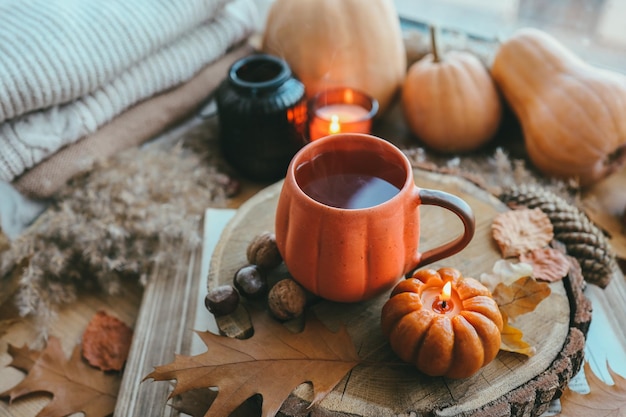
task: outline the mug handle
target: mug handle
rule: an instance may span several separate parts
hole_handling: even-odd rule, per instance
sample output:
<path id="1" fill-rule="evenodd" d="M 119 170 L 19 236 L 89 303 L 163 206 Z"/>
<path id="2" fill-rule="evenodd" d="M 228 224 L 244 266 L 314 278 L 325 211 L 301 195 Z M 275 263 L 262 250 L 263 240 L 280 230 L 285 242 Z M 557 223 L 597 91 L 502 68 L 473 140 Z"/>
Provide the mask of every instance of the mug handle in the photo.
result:
<path id="1" fill-rule="evenodd" d="M 455 239 L 436 248 L 430 249 L 422 254 L 418 254 L 418 258 L 417 263 L 414 269 L 453 255 L 465 248 L 469 244 L 473 237 L 475 232 L 475 219 L 474 214 L 470 206 L 462 199 L 452 194 L 443 191 L 418 188 L 418 193 L 420 204 L 438 206 L 450 210 L 460 218 L 464 227 L 463 233 Z"/>

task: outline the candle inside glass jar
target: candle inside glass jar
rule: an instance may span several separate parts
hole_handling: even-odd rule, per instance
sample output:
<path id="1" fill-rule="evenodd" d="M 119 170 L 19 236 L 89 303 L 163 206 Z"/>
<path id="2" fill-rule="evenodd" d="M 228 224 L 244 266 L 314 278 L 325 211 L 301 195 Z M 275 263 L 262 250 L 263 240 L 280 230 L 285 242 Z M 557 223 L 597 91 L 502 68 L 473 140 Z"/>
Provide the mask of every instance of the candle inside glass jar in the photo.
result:
<path id="1" fill-rule="evenodd" d="M 311 141 L 336 133 L 371 133 L 372 120 L 378 110 L 378 104 L 376 100 L 361 92 L 348 88 L 338 88 L 320 92 L 310 101 L 310 110 L 309 135 Z"/>

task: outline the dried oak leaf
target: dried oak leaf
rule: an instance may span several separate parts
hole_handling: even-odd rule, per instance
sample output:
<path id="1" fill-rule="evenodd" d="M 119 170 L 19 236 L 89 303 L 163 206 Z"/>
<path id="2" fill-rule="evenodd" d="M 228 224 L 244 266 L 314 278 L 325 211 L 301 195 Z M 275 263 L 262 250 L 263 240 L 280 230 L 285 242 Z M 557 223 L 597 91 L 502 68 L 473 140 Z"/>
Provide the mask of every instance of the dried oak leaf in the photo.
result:
<path id="1" fill-rule="evenodd" d="M 7 351 L 12 358 L 10 365 L 15 368 L 28 373 L 35 363 L 37 359 L 41 356 L 41 351 L 36 350 L 32 349 L 25 345 L 21 348 L 9 344 Z"/>
<path id="2" fill-rule="evenodd" d="M 46 347 L 41 353 L 24 348 L 12 348 L 13 359 L 11 366 L 28 371 L 26 377 L 16 386 L 0 395 L 4 397 L 8 396 L 12 401 L 28 394 L 39 392 L 47 392 L 52 394 L 52 400 L 38 413 L 36 417 L 60 417 L 79 412 L 83 412 L 86 417 L 104 417 L 113 413 L 122 376 L 118 374 L 105 373 L 90 366 L 82 360 L 80 352 L 80 344 L 75 347 L 69 360 L 65 357 L 59 340 L 51 336 Z"/>
<path id="3" fill-rule="evenodd" d="M 565 254 L 556 249 L 548 247 L 548 248 L 537 249 L 520 255 L 520 261 L 532 265 L 533 277 L 539 280 L 550 282 L 557 282 L 567 275 L 570 267 L 570 262 Z"/>
<path id="4" fill-rule="evenodd" d="M 117 371 L 121 370 L 128 356 L 132 339 L 132 330 L 123 322 L 117 318 L 110 315 L 103 311 L 99 311 L 92 317 L 85 330 L 82 339 L 82 355 L 88 361 L 90 365 L 102 370 L 108 371 L 112 370 Z"/>
<path id="5" fill-rule="evenodd" d="M 530 357 L 536 353 L 536 349 L 527 342 L 523 340 L 523 332 L 510 324 L 507 316 L 501 309 L 504 325 L 501 334 L 501 343 L 500 350 L 523 354 Z"/>
<path id="6" fill-rule="evenodd" d="M 304 382 L 311 382 L 316 393 L 312 404 L 321 401 L 352 368 L 359 363 L 359 358 L 352 341 L 344 326 L 336 334 L 329 330 L 314 316 L 308 317 L 303 332 L 293 333 L 269 316 L 266 312 L 253 311 L 254 336 L 244 340 L 217 335 L 209 332 L 196 332 L 208 348 L 207 352 L 194 356 L 177 355 L 173 363 L 158 367 L 143 379 L 151 378 L 157 381 L 176 380 L 176 385 L 169 398 L 193 389 L 215 387 L 219 390 L 205 417 L 219 417 L 228 415 L 247 399 L 259 393 L 263 399 L 262 416 L 275 416 L 284 401 L 297 386 Z"/>
<path id="7" fill-rule="evenodd" d="M 552 223 L 549 218 L 544 212 L 537 208 L 533 209 L 528 209 L 524 208 L 500 213 L 495 217 L 492 223 L 492 236 L 497 243 L 504 258 L 515 257 L 527 252 L 544 247 L 552 240 L 554 236 Z"/>
<path id="8" fill-rule="evenodd" d="M 181 413 L 194 417 L 202 417 L 206 414 L 217 394 L 216 390 L 208 388 L 202 388 L 188 391 L 178 396 L 173 397 L 170 406 Z M 245 401 L 232 412 L 229 416 L 234 417 L 242 417 L 257 416 L 262 404 L 262 399 L 260 395 L 254 395 Z"/>
<path id="9" fill-rule="evenodd" d="M 576 393 L 567 387 L 561 397 L 561 415 L 569 417 L 610 416 L 615 416 L 617 417 L 626 415 L 626 379 L 608 368 L 609 373 L 614 382 L 613 386 L 606 384 L 597 376 L 593 372 L 588 362 L 584 362 L 584 370 L 590 390 L 589 394 L 584 394 Z"/>
<path id="10" fill-rule="evenodd" d="M 551 294 L 551 290 L 548 284 L 544 282 L 538 282 L 532 277 L 523 277 L 508 285 L 501 283 L 497 285 L 493 293 L 493 297 L 502 311 L 512 320 L 521 315 L 527 313 L 532 312 L 540 302 Z"/>

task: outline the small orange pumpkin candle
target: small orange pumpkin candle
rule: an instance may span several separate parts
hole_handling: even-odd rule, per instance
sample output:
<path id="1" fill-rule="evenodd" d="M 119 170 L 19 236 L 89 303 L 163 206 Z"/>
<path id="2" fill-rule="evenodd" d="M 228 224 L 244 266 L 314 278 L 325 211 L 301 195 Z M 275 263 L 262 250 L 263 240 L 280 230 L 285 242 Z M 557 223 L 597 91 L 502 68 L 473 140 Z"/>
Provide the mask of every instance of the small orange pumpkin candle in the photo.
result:
<path id="1" fill-rule="evenodd" d="M 412 277 L 397 284 L 382 309 L 381 324 L 383 332 L 389 341 L 392 349 L 403 361 L 415 364 L 418 369 L 427 375 L 454 378 L 465 378 L 471 376 L 494 359 L 500 348 L 503 320 L 497 304 L 486 287 L 473 278 L 465 277 L 457 270 L 452 268 L 442 268 L 438 270 L 426 269 L 417 271 Z"/>

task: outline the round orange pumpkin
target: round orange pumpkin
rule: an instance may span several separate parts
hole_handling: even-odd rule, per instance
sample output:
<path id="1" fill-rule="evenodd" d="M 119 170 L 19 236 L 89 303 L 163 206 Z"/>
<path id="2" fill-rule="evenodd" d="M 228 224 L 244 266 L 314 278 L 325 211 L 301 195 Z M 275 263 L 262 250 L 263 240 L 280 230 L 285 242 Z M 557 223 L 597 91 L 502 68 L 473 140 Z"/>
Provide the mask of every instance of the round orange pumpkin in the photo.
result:
<path id="1" fill-rule="evenodd" d="M 435 30 L 431 28 L 432 52 L 410 66 L 406 75 L 402 93 L 402 101 L 404 116 L 408 126 L 414 135 L 432 149 L 447 153 L 460 153 L 474 151 L 487 143 L 494 137 L 500 124 L 502 115 L 502 105 L 500 96 L 486 66 L 472 53 L 464 51 L 451 51 L 443 55 L 438 53 L 435 40 Z"/>
<path id="2" fill-rule="evenodd" d="M 403 361 L 415 364 L 418 369 L 427 375 L 454 378 L 465 378 L 472 375 L 495 358 L 500 348 L 503 320 L 498 306 L 488 289 L 478 281 L 472 278 L 465 278 L 458 270 L 451 268 L 442 268 L 436 271 L 432 269 L 419 270 L 410 278 L 400 282 L 394 289 L 382 309 L 381 324 L 383 332 L 389 341 L 392 349 Z M 452 293 L 450 303 L 458 303 L 456 307 L 445 313 L 435 312 L 427 296 L 427 292 L 440 291 L 448 280 L 452 285 Z"/>

